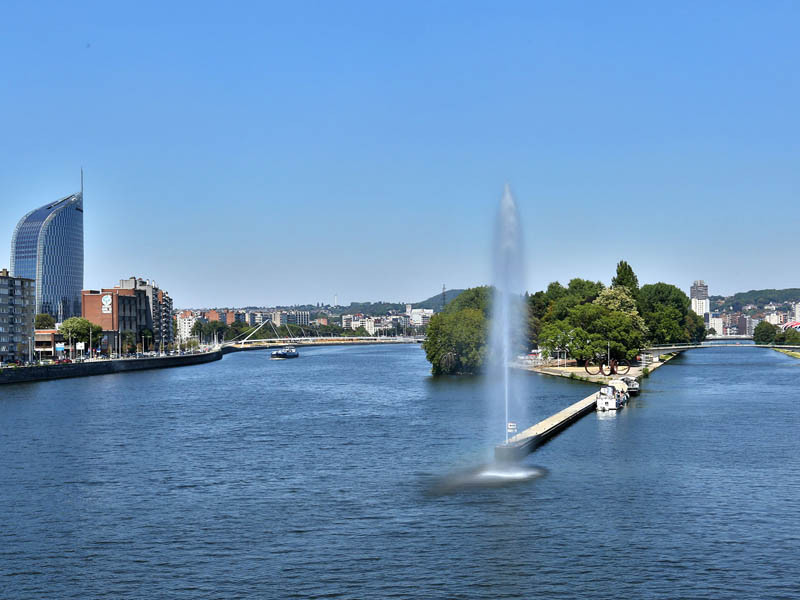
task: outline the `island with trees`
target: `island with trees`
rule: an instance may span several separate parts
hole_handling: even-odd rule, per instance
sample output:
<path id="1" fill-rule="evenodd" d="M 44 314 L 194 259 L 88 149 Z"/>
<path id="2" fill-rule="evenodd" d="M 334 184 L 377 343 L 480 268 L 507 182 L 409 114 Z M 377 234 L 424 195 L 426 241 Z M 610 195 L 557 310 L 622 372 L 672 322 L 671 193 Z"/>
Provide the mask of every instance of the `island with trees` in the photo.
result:
<path id="1" fill-rule="evenodd" d="M 525 295 L 525 323 L 517 338 L 518 352 L 525 353 L 537 346 L 549 354 L 562 352 L 574 359 L 584 361 L 610 352 L 612 359 L 634 359 L 641 348 L 650 344 L 695 343 L 706 339 L 704 319 L 690 310 L 690 298 L 676 286 L 664 282 L 640 286 L 637 277 L 627 261 L 620 261 L 608 288 L 601 282 L 574 278 L 565 286 L 557 282 L 550 283 L 546 290 Z M 467 289 L 431 319 L 423 346 L 433 374 L 471 374 L 480 372 L 486 359 L 492 290 L 489 286 Z"/>

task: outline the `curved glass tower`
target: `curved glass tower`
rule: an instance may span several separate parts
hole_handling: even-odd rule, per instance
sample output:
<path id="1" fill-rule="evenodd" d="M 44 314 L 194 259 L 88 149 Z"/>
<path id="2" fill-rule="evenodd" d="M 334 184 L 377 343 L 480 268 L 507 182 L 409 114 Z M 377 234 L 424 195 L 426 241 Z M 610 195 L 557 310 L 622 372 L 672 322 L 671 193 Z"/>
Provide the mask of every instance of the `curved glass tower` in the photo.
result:
<path id="1" fill-rule="evenodd" d="M 43 206 L 28 213 L 19 221 L 12 236 L 10 264 L 12 276 L 35 279 L 36 313 L 50 313 L 60 322 L 74 316 L 81 316 L 81 292 L 83 285 L 84 252 L 83 247 L 83 196 L 82 192 Z"/>

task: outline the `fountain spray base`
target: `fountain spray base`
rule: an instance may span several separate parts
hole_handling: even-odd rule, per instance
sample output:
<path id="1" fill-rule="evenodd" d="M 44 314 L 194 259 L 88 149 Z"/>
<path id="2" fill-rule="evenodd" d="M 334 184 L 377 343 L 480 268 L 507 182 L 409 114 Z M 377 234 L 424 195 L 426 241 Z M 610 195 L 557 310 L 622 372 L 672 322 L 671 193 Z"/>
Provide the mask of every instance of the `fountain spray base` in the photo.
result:
<path id="1" fill-rule="evenodd" d="M 496 445 L 494 453 L 495 461 L 502 463 L 518 462 L 523 459 L 545 441 L 538 434 L 524 439 Z"/>

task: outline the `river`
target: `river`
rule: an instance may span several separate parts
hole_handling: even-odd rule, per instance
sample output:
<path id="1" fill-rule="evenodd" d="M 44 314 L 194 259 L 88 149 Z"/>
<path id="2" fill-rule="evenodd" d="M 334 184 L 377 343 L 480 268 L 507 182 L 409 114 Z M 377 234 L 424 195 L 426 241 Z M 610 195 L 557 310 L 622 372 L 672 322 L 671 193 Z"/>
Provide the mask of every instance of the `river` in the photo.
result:
<path id="1" fill-rule="evenodd" d="M 421 348 L 414 345 L 305 348 L 297 361 L 269 361 L 266 352 L 238 353 L 208 365 L 0 387 L 0 597 L 5 598 L 722 598 L 787 598 L 800 596 L 800 443 L 798 410 L 800 361 L 765 349 L 717 348 L 689 351 L 653 373 L 640 396 L 615 417 L 590 414 L 532 454 L 525 465 L 542 467 L 543 477 L 505 487 L 432 494 L 438 479 L 453 470 L 480 463 L 502 436 L 502 427 L 488 427 L 484 385 L 477 378 L 432 379 Z M 522 373 L 530 380 L 530 418 L 544 417 L 589 394 L 595 388 L 580 382 Z"/>

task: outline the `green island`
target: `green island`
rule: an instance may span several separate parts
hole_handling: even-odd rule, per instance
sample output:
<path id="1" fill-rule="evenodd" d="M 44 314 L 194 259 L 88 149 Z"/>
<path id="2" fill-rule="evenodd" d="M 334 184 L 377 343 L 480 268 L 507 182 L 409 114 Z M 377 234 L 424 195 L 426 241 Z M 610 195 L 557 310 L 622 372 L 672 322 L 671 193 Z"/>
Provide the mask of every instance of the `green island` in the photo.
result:
<path id="1" fill-rule="evenodd" d="M 620 261 L 609 287 L 598 281 L 574 278 L 565 286 L 557 282 L 550 283 L 546 290 L 524 295 L 525 323 L 514 341 L 520 354 L 538 346 L 548 353 L 564 352 L 572 358 L 581 361 L 610 352 L 612 358 L 634 358 L 645 344 L 695 343 L 703 341 L 707 334 L 703 318 L 691 311 L 689 297 L 675 285 L 660 282 L 639 286 L 637 275 L 626 261 Z M 489 285 L 466 290 L 431 319 L 423 346 L 433 375 L 479 373 L 483 368 L 487 353 L 492 291 Z"/>

